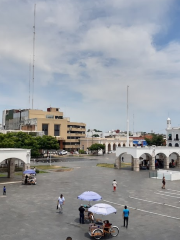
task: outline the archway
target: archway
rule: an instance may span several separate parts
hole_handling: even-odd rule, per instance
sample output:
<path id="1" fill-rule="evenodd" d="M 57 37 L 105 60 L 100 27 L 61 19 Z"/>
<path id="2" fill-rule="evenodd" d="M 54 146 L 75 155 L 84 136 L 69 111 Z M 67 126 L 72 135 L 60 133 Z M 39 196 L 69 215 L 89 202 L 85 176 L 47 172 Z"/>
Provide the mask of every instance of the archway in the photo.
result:
<path id="1" fill-rule="evenodd" d="M 108 152 L 111 151 L 111 144 L 109 142 L 108 147 Z"/>
<path id="2" fill-rule="evenodd" d="M 125 152 L 121 154 L 120 153 L 119 158 L 118 156 L 115 162 L 116 166 L 116 168 L 121 169 L 121 168 L 125 170 L 134 170 L 134 159 L 132 155 L 128 154 Z"/>
<path id="3" fill-rule="evenodd" d="M 179 144 L 177 143 L 175 143 L 175 147 L 179 147 Z"/>
<path id="4" fill-rule="evenodd" d="M 127 146 L 125 145 L 127 144 L 123 143 L 123 147 Z"/>
<path id="5" fill-rule="evenodd" d="M 121 144 L 119 142 L 118 147 L 121 147 Z"/>
<path id="6" fill-rule="evenodd" d="M 169 143 L 169 147 L 172 147 L 172 143 Z"/>
<path id="7" fill-rule="evenodd" d="M 178 167 L 180 166 L 180 157 L 178 153 L 174 152 L 170 154 L 169 157 L 169 168 L 173 168 Z"/>
<path id="8" fill-rule="evenodd" d="M 155 167 L 155 161 L 149 153 L 143 153 L 139 158 L 139 164 L 140 170 L 153 170 L 155 169 L 154 165 Z"/>
<path id="9" fill-rule="evenodd" d="M 116 144 L 114 142 L 113 147 L 113 151 L 116 151 Z"/>
<path id="10" fill-rule="evenodd" d="M 19 178 L 22 174 L 25 169 L 25 165 L 24 161 L 20 160 L 22 159 L 16 158 L 10 158 L 3 160 L 0 164 L 0 169 L 1 177 L 10 178 L 15 178 L 13 177 Z M 21 177 L 20 177 L 21 180 L 23 178 Z"/>
<path id="11" fill-rule="evenodd" d="M 22 167 L 22 172 L 30 167 L 30 162 L 31 150 L 27 149 L 16 149 L 0 148 L 0 164 L 6 164 L 7 171 L 8 173 L 8 177 L 10 178 L 14 176 L 15 168 L 17 165 L 18 167 L 18 161 L 22 161 L 23 162 Z"/>
<path id="12" fill-rule="evenodd" d="M 163 153 L 159 152 L 161 153 L 157 153 L 155 157 L 155 168 L 157 169 L 161 168 L 162 169 L 169 169 L 169 157 L 168 157 Z"/>

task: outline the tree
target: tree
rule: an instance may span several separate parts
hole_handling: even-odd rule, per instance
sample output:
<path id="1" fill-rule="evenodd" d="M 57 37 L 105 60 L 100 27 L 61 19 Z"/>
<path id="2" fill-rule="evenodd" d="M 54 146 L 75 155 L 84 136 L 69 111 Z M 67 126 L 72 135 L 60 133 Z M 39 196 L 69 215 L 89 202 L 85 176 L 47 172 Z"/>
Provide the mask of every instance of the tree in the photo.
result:
<path id="1" fill-rule="evenodd" d="M 17 132 L 19 133 L 11 132 L 13 133 L 1 134 L 0 135 L 0 148 L 16 148 L 31 149 L 31 156 L 36 157 L 40 155 L 40 150 L 43 149 L 49 150 L 50 149 L 59 149 L 59 145 L 57 139 L 51 136 L 47 136 L 39 137 L 33 136 L 23 132 Z"/>
<path id="2" fill-rule="evenodd" d="M 147 144 L 151 146 L 152 145 L 160 146 L 164 145 L 164 142 L 163 135 L 155 134 L 154 133 L 150 135 L 152 135 L 152 138 L 151 139 L 147 138 L 145 138 L 145 139 L 147 143 Z"/>
<path id="3" fill-rule="evenodd" d="M 91 136 L 93 137 L 99 137 L 99 135 L 98 134 L 94 134 L 94 135 Z"/>
<path id="4" fill-rule="evenodd" d="M 93 151 L 97 151 L 97 155 L 98 155 L 98 151 L 101 149 L 104 150 L 105 148 L 106 147 L 102 144 L 94 143 L 96 144 L 92 144 L 89 148 L 89 150 Z"/>

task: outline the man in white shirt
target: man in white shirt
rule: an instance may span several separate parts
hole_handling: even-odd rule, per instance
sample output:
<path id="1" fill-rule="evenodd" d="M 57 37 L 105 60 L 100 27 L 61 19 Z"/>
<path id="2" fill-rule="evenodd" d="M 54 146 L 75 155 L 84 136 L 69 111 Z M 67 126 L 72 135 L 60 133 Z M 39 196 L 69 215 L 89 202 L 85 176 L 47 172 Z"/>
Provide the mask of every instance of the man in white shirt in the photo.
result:
<path id="1" fill-rule="evenodd" d="M 117 184 L 116 180 L 113 180 L 112 184 L 113 186 L 113 190 L 115 193 L 117 185 Z"/>
<path id="2" fill-rule="evenodd" d="M 63 206 L 65 202 L 65 199 L 62 193 L 58 199 L 57 205 L 58 205 L 59 212 L 63 212 Z"/>

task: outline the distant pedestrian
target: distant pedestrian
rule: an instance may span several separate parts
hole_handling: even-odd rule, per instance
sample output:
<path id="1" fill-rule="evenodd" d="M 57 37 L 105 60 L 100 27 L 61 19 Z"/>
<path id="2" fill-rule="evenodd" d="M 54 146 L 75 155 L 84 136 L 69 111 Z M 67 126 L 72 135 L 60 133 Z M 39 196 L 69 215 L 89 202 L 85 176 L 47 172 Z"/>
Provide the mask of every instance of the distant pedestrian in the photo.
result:
<path id="1" fill-rule="evenodd" d="M 163 186 L 162 184 L 162 189 L 165 189 L 165 185 L 166 183 L 164 175 L 162 181 Z"/>
<path id="2" fill-rule="evenodd" d="M 3 190 L 3 195 L 6 195 L 6 187 L 4 185 Z"/>
<path id="3" fill-rule="evenodd" d="M 123 211 L 124 223 L 124 227 L 128 228 L 126 227 L 128 227 L 128 222 L 129 214 L 130 213 L 128 208 L 127 210 L 127 206 L 125 206 Z"/>
<path id="4" fill-rule="evenodd" d="M 58 199 L 57 205 L 59 210 L 59 212 L 63 212 L 63 206 L 65 202 L 65 199 L 62 193 Z"/>
<path id="5" fill-rule="evenodd" d="M 122 157 L 122 162 L 124 162 L 124 157 Z"/>
<path id="6" fill-rule="evenodd" d="M 116 180 L 113 180 L 112 184 L 113 186 L 113 191 L 115 192 L 117 187 L 117 183 Z"/>
<path id="7" fill-rule="evenodd" d="M 72 238 L 71 237 L 67 237 L 66 240 L 72 240 Z"/>
<path id="8" fill-rule="evenodd" d="M 84 213 L 85 209 L 81 203 L 80 209 L 79 207 L 80 217 L 80 221 L 79 219 L 80 224 L 84 224 Z"/>

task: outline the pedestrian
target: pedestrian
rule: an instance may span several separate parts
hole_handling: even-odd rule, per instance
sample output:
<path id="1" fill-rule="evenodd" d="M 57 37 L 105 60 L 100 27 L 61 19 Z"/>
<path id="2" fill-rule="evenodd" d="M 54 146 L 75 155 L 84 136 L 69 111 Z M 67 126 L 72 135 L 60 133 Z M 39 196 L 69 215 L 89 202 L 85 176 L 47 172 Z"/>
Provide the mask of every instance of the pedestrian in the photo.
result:
<path id="1" fill-rule="evenodd" d="M 128 228 L 126 227 L 128 227 L 128 221 L 129 215 L 130 213 L 128 208 L 127 210 L 127 206 L 125 206 L 123 211 L 124 223 L 124 227 Z M 125 225 L 126 225 L 126 226 L 125 227 Z"/>
<path id="2" fill-rule="evenodd" d="M 112 184 L 113 186 L 113 190 L 115 193 L 117 185 L 117 184 L 116 180 L 113 180 Z"/>
<path id="3" fill-rule="evenodd" d="M 79 207 L 80 217 L 80 221 L 79 219 L 80 223 L 81 225 L 81 223 L 84 224 L 84 213 L 85 209 L 81 203 L 80 209 Z"/>
<path id="4" fill-rule="evenodd" d="M 67 237 L 66 240 L 72 240 L 72 238 L 71 237 Z"/>
<path id="5" fill-rule="evenodd" d="M 4 185 L 3 190 L 3 195 L 6 195 L 6 187 Z"/>
<path id="6" fill-rule="evenodd" d="M 35 166 L 33 170 L 35 171 L 35 176 L 36 174 L 36 169 Z"/>
<path id="7" fill-rule="evenodd" d="M 163 175 L 162 184 L 163 182 L 162 189 L 165 189 L 165 183 L 166 185 L 165 177 Z"/>
<path id="8" fill-rule="evenodd" d="M 122 162 L 124 162 L 124 157 L 122 157 Z"/>
<path id="9" fill-rule="evenodd" d="M 59 210 L 59 212 L 63 212 L 63 206 L 65 202 L 65 199 L 62 193 L 58 199 L 57 205 Z"/>

